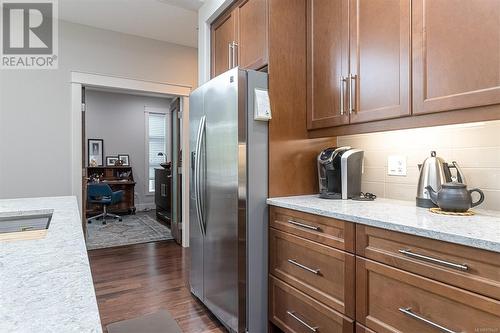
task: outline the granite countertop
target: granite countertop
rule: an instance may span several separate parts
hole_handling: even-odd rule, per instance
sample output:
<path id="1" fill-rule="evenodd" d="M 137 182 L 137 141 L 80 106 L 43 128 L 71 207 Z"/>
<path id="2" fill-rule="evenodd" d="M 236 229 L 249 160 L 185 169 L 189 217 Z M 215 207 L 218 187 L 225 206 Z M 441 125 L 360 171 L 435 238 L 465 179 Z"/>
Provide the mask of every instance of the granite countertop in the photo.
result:
<path id="1" fill-rule="evenodd" d="M 476 215 L 469 217 L 456 217 L 439 215 L 429 212 L 428 209 L 416 207 L 414 202 L 402 201 L 379 198 L 371 202 L 365 202 L 349 200 L 331 200 L 321 199 L 316 195 L 305 195 L 288 197 L 270 198 L 266 201 L 270 205 L 281 207 L 328 217 L 336 218 L 352 222 L 444 241 L 492 251 L 500 252 L 500 212 L 475 209 Z"/>
<path id="2" fill-rule="evenodd" d="M 0 200 L 0 216 L 6 216 L 35 211 L 42 212 L 53 211 L 53 216 L 46 237 L 38 240 L 0 241 L 0 333 L 42 333 L 49 332 L 102 333 L 101 325 L 91 273 L 76 198 L 71 197 Z"/>

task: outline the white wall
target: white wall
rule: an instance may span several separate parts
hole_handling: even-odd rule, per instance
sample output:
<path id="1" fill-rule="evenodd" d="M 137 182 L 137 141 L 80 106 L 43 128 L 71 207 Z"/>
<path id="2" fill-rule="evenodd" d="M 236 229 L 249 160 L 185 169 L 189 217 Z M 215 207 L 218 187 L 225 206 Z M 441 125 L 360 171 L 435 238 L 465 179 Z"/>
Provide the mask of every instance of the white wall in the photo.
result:
<path id="1" fill-rule="evenodd" d="M 104 140 L 104 156 L 116 156 L 120 154 L 128 154 L 133 171 L 133 175 L 136 182 L 135 191 L 135 204 L 138 210 L 146 208 L 154 208 L 154 194 L 150 194 L 147 190 L 148 180 L 146 160 L 147 162 L 146 129 L 145 106 L 168 110 L 171 99 L 105 92 L 88 90 L 86 94 L 87 111 L 86 116 L 86 130 L 87 138 L 96 138 Z M 170 129 L 168 129 L 167 138 L 167 146 L 171 145 Z M 167 152 L 169 159 L 171 155 Z"/>
<path id="2" fill-rule="evenodd" d="M 59 22 L 59 70 L 0 70 L 0 198 L 63 195 L 71 195 L 71 71 L 80 71 L 125 77 L 142 80 L 196 86 L 197 78 L 197 49 L 65 22 Z"/>
<path id="3" fill-rule="evenodd" d="M 226 8 L 230 6 L 233 0 L 206 0 L 203 6 L 199 9 L 198 16 L 198 28 L 199 26 L 198 35 L 198 82 L 200 85 L 206 82 L 210 79 L 210 25 Z"/>

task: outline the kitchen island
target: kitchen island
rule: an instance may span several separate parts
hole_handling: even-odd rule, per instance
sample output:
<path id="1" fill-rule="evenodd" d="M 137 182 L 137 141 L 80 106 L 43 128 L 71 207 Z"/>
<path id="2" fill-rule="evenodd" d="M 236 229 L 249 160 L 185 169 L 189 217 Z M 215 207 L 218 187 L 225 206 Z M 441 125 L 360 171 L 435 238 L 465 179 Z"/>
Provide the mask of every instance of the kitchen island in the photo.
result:
<path id="1" fill-rule="evenodd" d="M 71 332 L 86 333 L 101 333 L 102 329 L 97 304 L 76 197 L 51 197 L 49 198 L 36 198 L 0 200 L 0 216 L 10 215 L 14 212 L 21 214 L 31 211 L 53 210 L 52 219 L 45 238 L 36 240 L 0 241 L 0 332 L 17 333 Z"/>

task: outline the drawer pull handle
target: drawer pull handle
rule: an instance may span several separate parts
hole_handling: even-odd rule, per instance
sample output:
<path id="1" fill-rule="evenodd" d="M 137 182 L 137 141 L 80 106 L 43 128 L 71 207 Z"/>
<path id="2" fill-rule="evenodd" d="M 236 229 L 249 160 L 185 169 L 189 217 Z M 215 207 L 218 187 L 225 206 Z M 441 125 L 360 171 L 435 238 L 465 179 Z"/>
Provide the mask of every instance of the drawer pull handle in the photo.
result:
<path id="1" fill-rule="evenodd" d="M 294 311 L 287 311 L 288 316 L 289 315 L 297 321 L 307 328 L 311 331 L 313 332 L 317 332 L 318 331 L 318 327 L 314 327 L 310 325 L 296 315 Z"/>
<path id="2" fill-rule="evenodd" d="M 410 317 L 423 322 L 435 328 L 447 333 L 458 333 L 458 332 L 451 330 L 431 321 L 421 316 L 416 314 L 412 311 L 410 307 L 405 307 L 407 308 L 399 308 L 399 311 Z"/>
<path id="3" fill-rule="evenodd" d="M 314 226 L 297 222 L 293 220 L 288 220 L 288 224 L 289 223 L 293 225 L 312 230 L 318 231 L 322 230 L 317 226 Z"/>
<path id="4" fill-rule="evenodd" d="M 404 255 L 413 258 L 418 259 L 429 262 L 439 265 L 459 270 L 464 271 L 466 271 L 470 268 L 465 264 L 458 264 L 427 256 L 411 252 L 411 250 L 407 249 L 400 249 L 399 252 Z"/>
<path id="5" fill-rule="evenodd" d="M 292 264 L 307 271 L 315 274 L 318 275 L 320 274 L 320 269 L 313 269 L 306 266 L 300 263 L 293 259 L 288 259 L 287 261 Z"/>

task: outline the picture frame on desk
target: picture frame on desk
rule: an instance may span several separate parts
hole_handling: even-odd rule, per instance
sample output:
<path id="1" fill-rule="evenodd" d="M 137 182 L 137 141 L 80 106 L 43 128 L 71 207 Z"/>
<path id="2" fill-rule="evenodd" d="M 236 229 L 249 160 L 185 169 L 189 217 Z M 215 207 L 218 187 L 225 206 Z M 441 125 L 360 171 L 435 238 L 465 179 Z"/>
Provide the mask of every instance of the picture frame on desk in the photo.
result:
<path id="1" fill-rule="evenodd" d="M 104 159 L 103 140 L 101 139 L 88 139 L 87 152 L 88 150 L 88 165 L 91 166 L 104 166 Z"/>
<path id="2" fill-rule="evenodd" d="M 130 166 L 130 158 L 128 154 L 121 154 L 119 155 L 118 156 L 118 160 L 122 161 L 123 162 L 123 166 Z"/>
<path id="3" fill-rule="evenodd" d="M 115 166 L 116 162 L 117 161 L 119 160 L 118 156 L 106 156 L 106 166 Z"/>

